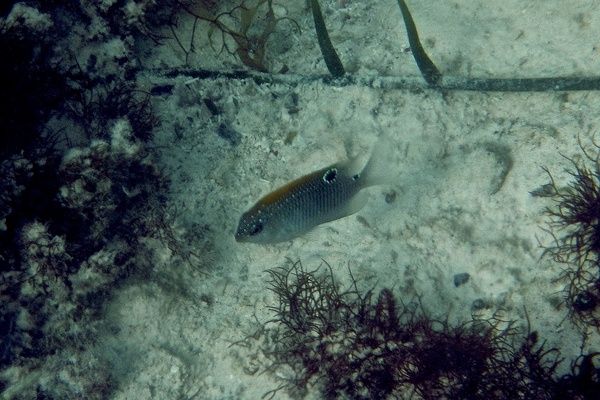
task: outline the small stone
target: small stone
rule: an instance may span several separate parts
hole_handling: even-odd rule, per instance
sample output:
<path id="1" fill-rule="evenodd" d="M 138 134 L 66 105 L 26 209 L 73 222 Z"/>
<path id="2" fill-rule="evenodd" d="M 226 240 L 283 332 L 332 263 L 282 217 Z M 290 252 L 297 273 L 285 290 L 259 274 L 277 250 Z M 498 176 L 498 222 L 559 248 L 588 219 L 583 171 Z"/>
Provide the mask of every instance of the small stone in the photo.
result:
<path id="1" fill-rule="evenodd" d="M 389 204 L 394 203 L 397 197 L 397 193 L 396 191 L 392 189 L 392 190 L 385 194 L 385 202 Z"/>
<path id="2" fill-rule="evenodd" d="M 475 311 L 479 311 L 489 307 L 486 301 L 482 299 L 477 299 L 473 301 L 472 306 L 472 310 Z"/>
<path id="3" fill-rule="evenodd" d="M 460 273 L 454 275 L 454 284 L 457 288 L 458 287 L 468 282 L 469 278 L 470 278 L 470 274 L 466 273 Z"/>

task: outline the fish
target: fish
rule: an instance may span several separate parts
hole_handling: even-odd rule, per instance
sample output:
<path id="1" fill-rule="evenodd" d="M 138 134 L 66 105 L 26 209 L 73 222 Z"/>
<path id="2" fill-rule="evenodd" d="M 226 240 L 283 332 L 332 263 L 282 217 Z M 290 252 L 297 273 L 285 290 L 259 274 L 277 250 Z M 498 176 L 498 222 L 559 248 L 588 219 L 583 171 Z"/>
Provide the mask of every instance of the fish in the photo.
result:
<path id="1" fill-rule="evenodd" d="M 289 241 L 306 234 L 322 224 L 354 214 L 364 207 L 369 196 L 362 189 L 372 186 L 391 183 L 382 150 L 383 146 L 377 146 L 362 169 L 360 170 L 359 157 L 338 162 L 299 178 L 277 189 L 258 200 L 255 205 L 241 216 L 235 235 L 236 242 L 271 244 Z"/>

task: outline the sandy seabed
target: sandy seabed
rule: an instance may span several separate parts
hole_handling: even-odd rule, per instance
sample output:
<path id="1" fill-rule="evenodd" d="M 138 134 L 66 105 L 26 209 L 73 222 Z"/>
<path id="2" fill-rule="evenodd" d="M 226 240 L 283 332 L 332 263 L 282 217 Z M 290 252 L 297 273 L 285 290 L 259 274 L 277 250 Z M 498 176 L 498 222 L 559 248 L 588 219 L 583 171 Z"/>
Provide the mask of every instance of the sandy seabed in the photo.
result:
<path id="1" fill-rule="evenodd" d="M 404 90 L 362 85 L 336 86 L 318 78 L 327 73 L 315 40 L 311 16 L 303 2 L 293 5 L 277 2 L 275 12 L 295 20 L 301 30 L 282 19 L 267 47 L 267 64 L 272 72 L 287 66 L 290 83 L 258 83 L 254 80 L 217 77 L 202 80 L 184 72 L 168 78 L 161 72 L 183 68 L 185 54 L 175 40 L 140 41 L 138 85 L 145 90 L 172 84 L 171 92 L 153 97 L 155 112 L 161 122 L 150 145 L 159 153 L 158 164 L 172 181 L 168 201 L 177 212 L 172 229 L 190 245 L 192 255 L 184 260 L 167 246 L 158 245 L 148 256 L 152 269 L 147 280 L 139 279 L 115 289 L 105 307 L 106 327 L 80 356 L 64 350 L 69 357 L 107 360 L 118 384 L 112 399 L 256 399 L 280 385 L 286 373 L 258 373 L 270 363 L 257 345 L 234 344 L 256 332 L 260 323 L 272 318 L 273 293 L 268 290 L 266 270 L 300 259 L 307 269 L 315 269 L 324 261 L 332 266 L 336 280 L 343 288 L 351 284 L 348 267 L 362 289 L 390 287 L 398 298 L 408 301 L 417 295 L 430 315 L 453 322 L 469 321 L 475 302 L 485 302 L 487 315 L 499 314 L 526 332 L 528 321 L 550 347 L 558 347 L 565 359 L 564 368 L 581 352 L 582 334 L 568 318 L 563 291 L 562 266 L 544 254 L 544 247 L 554 245 L 546 210 L 554 200 L 530 194 L 550 182 L 545 166 L 560 185 L 570 182 L 571 159 L 582 157 L 580 143 L 590 149 L 600 127 L 600 95 L 597 91 L 526 93 L 441 92 L 433 89 Z M 600 70 L 600 51 L 594 38 L 600 37 L 599 5 L 590 0 L 567 7 L 560 1 L 512 1 L 492 5 L 484 1 L 413 1 L 409 3 L 426 50 L 444 75 L 505 78 L 563 76 L 592 76 Z M 398 177 L 396 185 L 369 187 L 369 202 L 358 214 L 329 223 L 296 240 L 269 246 L 235 243 L 234 234 L 239 217 L 260 197 L 295 178 L 350 156 L 367 158 L 375 144 L 386 142 L 389 169 Z M 348 73 L 361 77 L 418 77 L 396 2 L 322 1 L 330 34 Z M 234 56 L 214 51 L 216 37 L 208 24 L 198 23 L 188 69 L 226 71 L 245 68 Z M 12 393 L 18 393 L 19 382 L 41 382 L 56 371 L 42 370 L 29 373 L 14 366 L 3 374 L 13 378 Z M 187 50 L 193 19 L 183 14 L 175 31 Z M 583 352 L 598 351 L 598 331 L 590 331 Z M 455 287 L 454 275 L 468 272 L 468 283 Z M 77 377 L 65 376 L 64 381 L 76 386 Z M 279 391 L 276 398 L 287 398 L 288 392 Z M 320 398 L 316 389 L 307 398 Z"/>

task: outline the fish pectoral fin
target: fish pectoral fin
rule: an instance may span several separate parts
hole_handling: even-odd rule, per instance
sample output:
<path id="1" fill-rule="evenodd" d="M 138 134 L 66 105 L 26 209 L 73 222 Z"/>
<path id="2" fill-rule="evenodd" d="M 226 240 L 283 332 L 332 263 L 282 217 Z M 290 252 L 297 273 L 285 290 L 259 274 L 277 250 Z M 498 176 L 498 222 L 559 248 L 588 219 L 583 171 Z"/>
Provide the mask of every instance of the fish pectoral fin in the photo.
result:
<path id="1" fill-rule="evenodd" d="M 369 196 L 366 191 L 361 191 L 356 194 L 345 206 L 340 208 L 334 212 L 329 214 L 321 221 L 319 221 L 317 225 L 300 234 L 303 239 L 310 241 L 314 241 L 322 237 L 322 234 L 325 230 L 322 224 L 346 217 L 355 213 L 362 209 L 367 202 Z"/>
<path id="2" fill-rule="evenodd" d="M 367 191 L 359 191 L 348 203 L 344 217 L 354 214 L 362 209 L 366 204 L 368 200 L 368 195 Z"/>
<path id="3" fill-rule="evenodd" d="M 333 213 L 328 216 L 327 221 L 323 222 L 331 221 L 346 217 L 355 213 L 359 211 L 364 207 L 367 202 L 369 196 L 366 191 L 360 191 L 343 207 L 341 207 Z"/>

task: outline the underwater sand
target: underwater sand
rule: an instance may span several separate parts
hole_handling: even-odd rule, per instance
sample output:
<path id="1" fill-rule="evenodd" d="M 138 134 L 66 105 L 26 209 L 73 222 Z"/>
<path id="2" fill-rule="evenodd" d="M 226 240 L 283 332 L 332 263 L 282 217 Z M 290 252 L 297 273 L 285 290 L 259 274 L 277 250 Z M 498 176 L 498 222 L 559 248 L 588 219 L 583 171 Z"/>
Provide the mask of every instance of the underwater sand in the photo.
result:
<path id="1" fill-rule="evenodd" d="M 568 182 L 569 159 L 581 155 L 578 139 L 597 135 L 600 124 L 600 94 L 596 92 L 548 93 L 495 93 L 392 90 L 357 85 L 340 87 L 325 84 L 317 77 L 327 72 L 316 44 L 310 15 L 303 5 L 281 4 L 303 29 L 301 35 L 284 23 L 274 36 L 268 61 L 273 72 L 287 65 L 290 83 L 259 84 L 249 79 L 198 79 L 182 74 L 174 78 L 161 77 L 160 69 L 181 68 L 183 55 L 174 40 L 157 47 L 148 40 L 141 48 L 143 70 L 139 77 L 140 86 L 176 85 L 172 93 L 155 98 L 154 106 L 161 122 L 152 145 L 159 149 L 161 164 L 173 182 L 169 202 L 180 212 L 173 229 L 192 244 L 191 264 L 158 246 L 157 254 L 149 254 L 154 265 L 148 281 L 139 280 L 116 289 L 106 308 L 106 323 L 116 329 L 101 333 L 86 351 L 90 356 L 108 360 L 119 384 L 113 400 L 162 399 L 256 399 L 280 385 L 282 376 L 257 372 L 269 363 L 257 345 L 233 344 L 252 334 L 273 315 L 266 307 L 274 304 L 274 295 L 268 290 L 266 269 L 286 265 L 286 259 L 299 260 L 311 271 L 325 261 L 333 268 L 336 281 L 346 288 L 350 283 L 348 267 L 362 289 L 390 287 L 398 298 L 408 301 L 419 295 L 425 309 L 440 319 L 450 313 L 450 321 L 470 321 L 473 302 L 481 300 L 491 305 L 488 317 L 497 312 L 526 331 L 526 310 L 532 326 L 550 347 L 559 347 L 567 362 L 580 354 L 581 335 L 568 319 L 562 293 L 561 266 L 542 253 L 553 241 L 544 212 L 553 200 L 529 193 L 548 183 L 547 166 L 557 182 Z M 484 77 L 594 76 L 600 69 L 600 6 L 591 0 L 565 6 L 563 1 L 511 1 L 493 4 L 483 1 L 413 1 L 409 3 L 426 50 L 439 68 L 448 75 Z M 258 198 L 291 180 L 349 156 L 368 157 L 373 146 L 382 139 L 392 150 L 390 168 L 398 171 L 398 185 L 370 187 L 368 204 L 355 215 L 321 226 L 311 234 L 286 243 L 266 246 L 236 243 L 233 236 L 239 218 Z M 408 45 L 397 2 L 322 1 L 331 38 L 349 72 L 359 76 L 420 77 Z M 207 24 L 197 25 L 195 53 L 190 56 L 191 69 L 227 70 L 242 67 L 232 55 L 215 53 L 207 43 Z M 599 350 L 597 331 L 587 341 L 585 351 Z M 213 99 L 222 113 L 214 117 L 203 101 Z M 469 273 L 469 282 L 456 288 L 454 274 Z M 182 19 L 178 28 L 182 36 L 189 33 L 190 20 Z M 218 127 L 223 123 L 235 132 L 224 138 Z M 397 194 L 394 202 L 384 200 L 394 190 Z M 275 398 L 290 398 L 283 390 Z M 308 398 L 321 398 L 315 390 Z"/>

